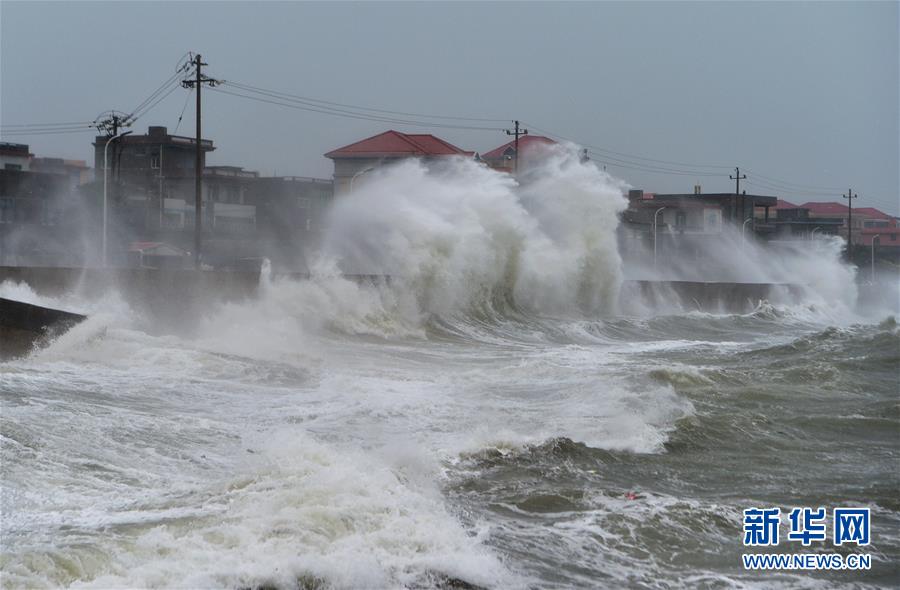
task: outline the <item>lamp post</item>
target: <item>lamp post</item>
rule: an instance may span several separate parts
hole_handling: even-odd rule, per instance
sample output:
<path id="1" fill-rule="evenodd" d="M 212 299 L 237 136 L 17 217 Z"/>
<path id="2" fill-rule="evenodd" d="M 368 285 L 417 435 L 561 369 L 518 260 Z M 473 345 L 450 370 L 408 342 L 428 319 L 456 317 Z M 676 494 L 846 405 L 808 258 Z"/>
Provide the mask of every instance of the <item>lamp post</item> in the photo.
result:
<path id="1" fill-rule="evenodd" d="M 353 185 L 356 178 L 366 173 L 373 171 L 376 168 L 372 167 L 368 167 L 356 173 L 352 176 L 350 181 L 349 192 L 352 193 L 353 191 Z"/>
<path id="2" fill-rule="evenodd" d="M 107 236 L 108 214 L 108 149 L 109 145 L 112 141 L 130 134 L 131 131 L 121 133 L 111 136 L 106 142 L 104 148 L 104 174 L 103 197 L 102 228 L 102 258 L 103 268 L 107 267 Z"/>
<path id="3" fill-rule="evenodd" d="M 654 270 L 657 266 L 657 217 L 659 213 L 663 211 L 667 207 L 661 207 L 654 212 L 653 223 L 653 260 Z"/>
<path id="4" fill-rule="evenodd" d="M 871 281 L 874 286 L 875 280 L 875 240 L 880 238 L 880 234 L 877 234 L 872 237 L 871 248 Z"/>
<path id="5" fill-rule="evenodd" d="M 749 222 L 753 221 L 754 217 L 750 217 L 743 222 L 742 227 L 741 235 L 742 237 L 742 244 L 746 244 L 745 231 L 746 227 Z"/>

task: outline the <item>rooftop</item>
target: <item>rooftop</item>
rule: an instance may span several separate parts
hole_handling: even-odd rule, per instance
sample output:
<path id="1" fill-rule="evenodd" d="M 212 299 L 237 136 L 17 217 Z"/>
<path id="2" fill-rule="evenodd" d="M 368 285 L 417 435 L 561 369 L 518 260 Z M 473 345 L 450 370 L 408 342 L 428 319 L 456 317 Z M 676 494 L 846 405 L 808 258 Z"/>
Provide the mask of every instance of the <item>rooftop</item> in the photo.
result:
<path id="1" fill-rule="evenodd" d="M 633 203 L 646 206 L 653 206 L 656 204 L 688 203 L 695 202 L 725 201 L 734 198 L 743 198 L 751 201 L 758 207 L 772 207 L 776 205 L 778 201 L 777 197 L 751 194 L 719 193 L 706 193 L 696 194 L 692 193 L 682 194 L 673 194 L 643 193 L 643 197 L 636 199 L 632 199 Z"/>
<path id="2" fill-rule="evenodd" d="M 385 132 L 326 153 L 324 157 L 333 158 L 409 157 L 436 156 L 473 156 L 473 152 L 463 150 L 433 135 L 427 134 L 406 134 L 392 130 Z"/>
<path id="3" fill-rule="evenodd" d="M 845 203 L 831 202 L 807 202 L 798 207 L 809 209 L 812 214 L 819 215 L 846 215 L 848 211 L 848 207 Z M 852 213 L 858 215 L 868 218 L 881 219 L 892 219 L 892 217 L 875 208 L 869 207 L 853 208 Z"/>
<path id="4" fill-rule="evenodd" d="M 558 143 L 547 137 L 536 135 L 525 135 L 519 138 L 519 148 L 523 153 L 527 150 L 539 145 L 553 145 Z M 512 140 L 482 155 L 482 159 L 489 160 L 502 159 L 509 150 L 510 154 L 515 153 L 515 140 Z"/>
<path id="5" fill-rule="evenodd" d="M 173 135 L 169 134 L 167 128 L 162 126 L 149 126 L 147 134 L 142 135 L 132 134 L 123 137 L 121 141 L 127 144 L 149 144 L 154 145 L 165 144 L 171 147 L 178 147 L 193 148 L 196 144 L 196 140 L 192 137 Z M 215 150 L 212 140 L 206 139 L 201 139 L 201 148 L 205 151 L 211 151 Z M 103 146 L 109 138 L 108 136 L 96 136 L 94 146 Z"/>

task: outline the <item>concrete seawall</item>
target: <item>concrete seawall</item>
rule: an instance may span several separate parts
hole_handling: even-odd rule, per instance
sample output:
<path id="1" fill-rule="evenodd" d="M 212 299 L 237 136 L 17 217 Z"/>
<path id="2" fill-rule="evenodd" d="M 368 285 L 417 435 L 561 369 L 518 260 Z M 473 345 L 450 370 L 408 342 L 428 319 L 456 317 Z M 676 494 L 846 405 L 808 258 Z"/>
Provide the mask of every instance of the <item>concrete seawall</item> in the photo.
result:
<path id="1" fill-rule="evenodd" d="M 0 267 L 0 282 L 12 281 L 26 284 L 39 295 L 54 297 L 73 292 L 83 299 L 94 299 L 115 290 L 136 310 L 146 310 L 155 317 L 180 324 L 189 321 L 210 304 L 225 301 L 235 301 L 253 297 L 258 293 L 260 273 L 256 271 L 223 272 L 182 270 L 69 268 L 49 267 Z M 701 309 L 705 311 L 745 311 L 754 307 L 760 300 L 770 298 L 777 289 L 782 293 L 794 290 L 794 286 L 757 283 L 715 283 L 672 281 L 624 281 L 622 288 L 622 297 L 639 297 L 648 305 L 661 308 Z M 347 277 L 361 282 L 382 281 L 389 278 L 369 275 L 353 275 Z M 308 276 L 294 273 L 283 276 L 300 280 Z"/>
<path id="2" fill-rule="evenodd" d="M 752 311 L 761 300 L 796 298 L 801 292 L 800 286 L 789 284 L 677 281 L 654 281 L 635 280 L 622 282 L 621 297 L 639 297 L 642 304 L 661 310 L 675 309 L 710 312 L 737 313 Z"/>
<path id="3" fill-rule="evenodd" d="M 82 315 L 44 307 L 0 297 L 0 359 L 25 354 L 37 344 L 48 341 L 86 318 Z"/>

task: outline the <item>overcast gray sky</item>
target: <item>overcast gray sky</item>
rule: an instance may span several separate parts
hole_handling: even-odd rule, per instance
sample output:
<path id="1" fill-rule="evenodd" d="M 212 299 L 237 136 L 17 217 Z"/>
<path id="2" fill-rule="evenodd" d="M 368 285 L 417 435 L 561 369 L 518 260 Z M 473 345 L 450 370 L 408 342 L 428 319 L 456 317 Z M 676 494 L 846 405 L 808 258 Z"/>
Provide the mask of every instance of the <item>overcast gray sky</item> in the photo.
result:
<path id="1" fill-rule="evenodd" d="M 898 214 L 899 108 L 898 2 L 739 3 L 735 2 L 460 3 L 16 2 L 0 1 L 0 122 L 4 125 L 89 121 L 108 108 L 129 112 L 168 78 L 186 51 L 201 52 L 212 76 L 243 84 L 342 103 L 405 112 L 506 120 L 518 118 L 528 125 L 601 149 L 611 173 L 649 191 L 689 192 L 698 181 L 706 192 L 734 190 L 728 169 L 707 166 L 738 166 L 749 175 L 748 192 L 776 194 L 792 201 L 831 200 L 851 186 L 861 196 L 856 203 Z M 205 91 L 204 134 L 218 145 L 209 163 L 238 165 L 267 174 L 331 177 L 331 164 L 322 153 L 387 129 L 433 133 L 463 148 L 484 152 L 508 140 L 499 131 L 429 128 L 330 116 Z M 35 154 L 91 160 L 92 133 L 24 136 L 3 133 L 3 140 L 30 144 Z M 188 91 L 179 88 L 135 123 L 137 133 L 152 125 L 175 127 Z M 193 104 L 189 104 L 178 134 L 193 134 Z M 441 120 L 454 125 L 504 127 L 505 123 Z"/>

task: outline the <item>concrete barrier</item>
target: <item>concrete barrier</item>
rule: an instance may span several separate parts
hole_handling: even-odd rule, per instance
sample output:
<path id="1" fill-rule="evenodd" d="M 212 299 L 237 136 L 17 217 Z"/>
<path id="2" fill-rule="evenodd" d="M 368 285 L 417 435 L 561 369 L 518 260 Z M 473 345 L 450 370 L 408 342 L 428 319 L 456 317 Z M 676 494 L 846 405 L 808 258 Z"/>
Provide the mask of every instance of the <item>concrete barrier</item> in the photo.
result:
<path id="1" fill-rule="evenodd" d="M 43 342 L 53 338 L 87 318 L 83 315 L 39 306 L 24 302 L 0 298 L 0 358 L 8 358 L 25 354 Z"/>
<path id="2" fill-rule="evenodd" d="M 260 279 L 259 271 L 208 271 L 126 268 L 117 269 L 37 267 L 0 267 L 0 283 L 9 280 L 27 284 L 38 294 L 55 297 L 72 292 L 85 299 L 96 299 L 111 291 L 117 291 L 136 312 L 147 312 L 159 323 L 169 322 L 182 328 L 188 326 L 214 303 L 244 300 L 258 294 Z M 764 283 L 739 283 L 637 280 L 623 282 L 622 297 L 639 297 L 646 305 L 663 309 L 698 309 L 706 311 L 742 312 L 753 308 L 761 299 L 770 299 L 776 289 L 781 292 L 797 290 L 796 285 L 776 285 Z M 350 279 L 362 282 L 389 282 L 390 277 L 370 275 L 347 275 Z M 277 276 L 300 280 L 309 277 L 301 272 Z"/>
<path id="3" fill-rule="evenodd" d="M 801 294 L 801 285 L 792 284 L 717 282 L 632 280 L 622 282 L 622 297 L 640 297 L 643 304 L 658 309 L 671 309 L 694 310 L 715 313 L 741 313 L 754 310 L 760 301 L 786 297 L 791 298 Z"/>

